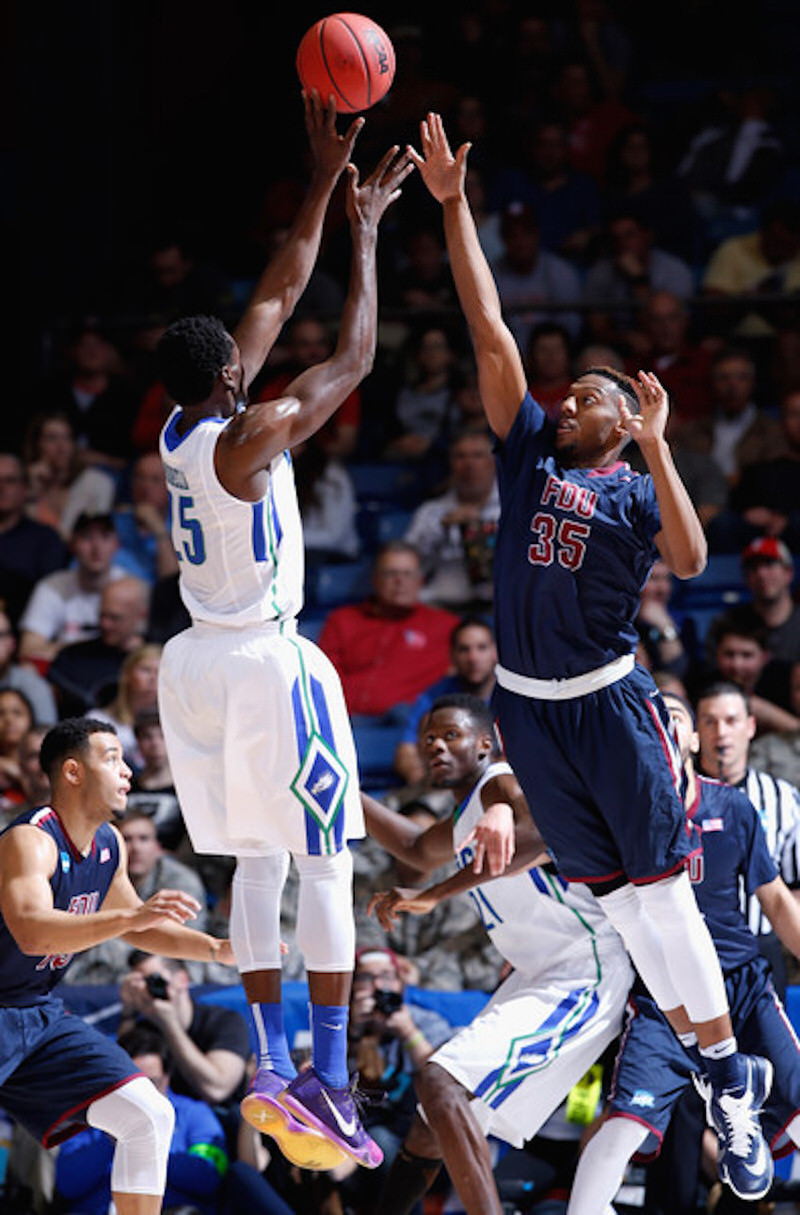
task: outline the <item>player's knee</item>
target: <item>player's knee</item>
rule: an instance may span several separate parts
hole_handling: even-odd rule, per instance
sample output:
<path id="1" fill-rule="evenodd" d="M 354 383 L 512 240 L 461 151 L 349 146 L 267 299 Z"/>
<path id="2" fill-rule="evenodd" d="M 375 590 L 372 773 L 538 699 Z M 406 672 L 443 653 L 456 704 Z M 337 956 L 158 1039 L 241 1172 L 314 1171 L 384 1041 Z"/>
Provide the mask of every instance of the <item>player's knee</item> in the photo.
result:
<path id="1" fill-rule="evenodd" d="M 170 1144 L 175 1124 L 175 1115 L 173 1105 L 151 1083 L 147 1082 L 153 1093 L 142 1087 L 131 1085 L 129 1095 L 131 1099 L 130 1111 L 124 1125 L 120 1129 L 118 1139 L 128 1141 L 149 1142 L 161 1149 Z"/>
<path id="2" fill-rule="evenodd" d="M 450 1074 L 437 1064 L 429 1062 L 422 1067 L 415 1077 L 415 1086 L 418 1097 L 425 1111 L 428 1120 L 433 1126 L 441 1118 L 452 1117 L 463 1102 L 465 1095 L 465 1090 Z"/>

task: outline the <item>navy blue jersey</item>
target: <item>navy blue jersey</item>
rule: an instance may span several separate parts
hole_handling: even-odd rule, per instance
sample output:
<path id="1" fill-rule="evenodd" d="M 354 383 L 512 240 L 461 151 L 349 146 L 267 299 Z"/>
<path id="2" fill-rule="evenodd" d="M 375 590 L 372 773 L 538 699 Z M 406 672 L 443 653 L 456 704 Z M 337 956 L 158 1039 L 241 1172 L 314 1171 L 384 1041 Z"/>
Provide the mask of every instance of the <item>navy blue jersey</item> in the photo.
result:
<path id="1" fill-rule="evenodd" d="M 50 881 L 55 909 L 75 914 L 89 914 L 97 911 L 101 906 L 116 872 L 119 861 L 118 836 L 109 824 L 102 824 L 95 834 L 89 854 L 85 857 L 77 850 L 66 833 L 57 814 L 52 808 L 45 807 L 23 812 L 6 830 L 28 823 L 49 834 L 55 841 L 58 857 L 55 869 Z M 44 1003 L 49 993 L 63 976 L 74 955 L 62 954 L 39 957 L 26 955 L 18 947 L 4 920 L 0 914 L 0 1007 L 23 1007 Z"/>
<path id="2" fill-rule="evenodd" d="M 634 623 L 641 590 L 658 555 L 654 540 L 662 525 L 651 476 L 636 473 L 623 461 L 603 469 L 563 468 L 555 452 L 555 427 L 527 393 L 507 439 L 498 446 L 498 476 L 501 500 L 501 516 L 494 558 L 496 632 L 500 663 L 513 672 L 538 679 L 560 679 L 578 676 L 635 651 L 638 639 Z"/>
<path id="3" fill-rule="evenodd" d="M 755 808 L 740 789 L 697 776 L 697 801 L 686 811 L 700 838 L 703 850 L 690 858 L 689 871 L 698 904 L 714 941 L 723 972 L 727 973 L 759 957 L 758 942 L 741 910 L 741 892 L 750 897 L 758 887 L 770 882 L 778 876 L 778 870 L 769 853 L 764 832 Z"/>

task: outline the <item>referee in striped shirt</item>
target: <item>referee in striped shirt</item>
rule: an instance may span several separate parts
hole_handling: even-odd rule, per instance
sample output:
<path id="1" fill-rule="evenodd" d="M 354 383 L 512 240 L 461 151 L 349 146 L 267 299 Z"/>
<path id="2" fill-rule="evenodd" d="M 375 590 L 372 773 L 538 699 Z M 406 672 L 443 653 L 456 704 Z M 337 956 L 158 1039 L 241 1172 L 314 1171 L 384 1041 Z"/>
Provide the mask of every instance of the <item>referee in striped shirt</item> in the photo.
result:
<path id="1" fill-rule="evenodd" d="M 699 742 L 699 768 L 704 775 L 741 788 L 747 795 L 759 815 L 770 853 L 786 883 L 800 900 L 800 793 L 792 784 L 748 765 L 749 746 L 757 727 L 746 694 L 735 683 L 719 681 L 707 686 L 698 696 L 696 714 Z M 784 999 L 786 986 L 786 969 L 782 947 L 756 897 L 742 893 L 742 909 L 754 934 L 759 937 L 760 950 L 772 966 L 774 985 Z"/>

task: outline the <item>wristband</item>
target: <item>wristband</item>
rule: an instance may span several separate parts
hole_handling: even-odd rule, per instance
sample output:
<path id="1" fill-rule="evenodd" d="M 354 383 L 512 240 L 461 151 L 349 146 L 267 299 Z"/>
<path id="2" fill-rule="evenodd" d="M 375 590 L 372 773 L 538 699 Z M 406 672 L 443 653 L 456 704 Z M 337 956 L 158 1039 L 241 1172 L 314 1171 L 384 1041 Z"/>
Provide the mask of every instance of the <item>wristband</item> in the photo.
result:
<path id="1" fill-rule="evenodd" d="M 426 1041 L 425 1036 L 420 1029 L 416 1029 L 403 1043 L 404 1049 L 409 1050 L 417 1046 L 422 1045 Z"/>

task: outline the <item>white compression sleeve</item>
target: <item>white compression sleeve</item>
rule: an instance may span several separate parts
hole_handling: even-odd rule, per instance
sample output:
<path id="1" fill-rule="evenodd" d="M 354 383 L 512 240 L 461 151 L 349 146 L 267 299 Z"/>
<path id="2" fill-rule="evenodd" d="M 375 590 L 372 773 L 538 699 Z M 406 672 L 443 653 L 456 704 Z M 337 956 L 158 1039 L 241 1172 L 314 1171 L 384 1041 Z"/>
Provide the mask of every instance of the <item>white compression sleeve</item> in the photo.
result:
<path id="1" fill-rule="evenodd" d="M 684 872 L 637 888 L 629 884 L 598 899 L 606 914 L 622 937 L 637 969 L 659 1007 L 667 1010 L 683 1006 L 694 1025 L 724 1015 L 728 1010 L 728 1003 L 719 962 L 711 936 L 697 905 L 688 875 Z"/>
<path id="2" fill-rule="evenodd" d="M 116 1140 L 111 1179 L 111 1193 L 130 1194 L 163 1195 L 166 1181 L 167 1163 L 174 1125 L 174 1112 L 171 1104 L 145 1076 L 134 1079 L 93 1102 L 87 1109 L 87 1124 L 106 1132 Z"/>
<path id="3" fill-rule="evenodd" d="M 300 879 L 296 931 L 297 943 L 303 954 L 307 970 L 317 972 L 339 972 L 353 970 L 355 954 L 355 933 L 352 890 L 353 868 L 352 855 L 346 847 L 338 853 L 328 856 L 293 855 Z"/>
<path id="4" fill-rule="evenodd" d="M 240 974 L 255 971 L 281 969 L 280 938 L 280 907 L 282 893 L 289 867 L 289 853 L 282 852 L 263 856 L 239 857 L 233 880 L 229 937 Z"/>
<path id="5" fill-rule="evenodd" d="M 645 1127 L 627 1118 L 611 1118 L 604 1123 L 588 1143 L 581 1154 L 572 1186 L 566 1215 L 613 1215 L 611 1204 L 621 1185 L 627 1163 L 649 1134 Z"/>

